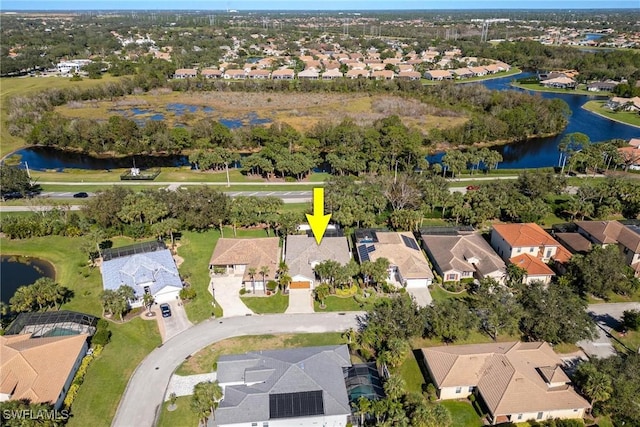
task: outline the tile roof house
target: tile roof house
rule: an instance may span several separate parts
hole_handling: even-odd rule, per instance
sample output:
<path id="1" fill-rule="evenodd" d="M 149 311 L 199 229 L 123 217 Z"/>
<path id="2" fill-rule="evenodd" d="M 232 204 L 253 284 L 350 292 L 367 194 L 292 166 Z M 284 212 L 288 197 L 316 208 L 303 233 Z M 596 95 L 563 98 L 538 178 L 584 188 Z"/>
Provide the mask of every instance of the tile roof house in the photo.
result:
<path id="1" fill-rule="evenodd" d="M 290 80 L 294 78 L 295 77 L 295 73 L 293 69 L 290 69 L 287 68 L 283 69 L 279 69 L 272 72 L 271 77 L 272 79 L 277 80 Z"/>
<path id="2" fill-rule="evenodd" d="M 626 263 L 633 269 L 636 277 L 640 277 L 640 226 L 625 225 L 617 221 L 577 221 L 576 224 L 578 233 L 585 237 L 594 244 L 605 246 L 612 244 L 617 244 L 625 258 Z"/>
<path id="3" fill-rule="evenodd" d="M 289 269 L 289 274 L 292 279 L 291 288 L 314 288 L 316 277 L 313 268 L 319 263 L 329 260 L 337 261 L 342 265 L 346 265 L 351 259 L 351 255 L 346 237 L 324 237 L 319 245 L 316 243 L 315 238 L 304 235 L 289 235 L 286 240 L 285 261 Z"/>
<path id="4" fill-rule="evenodd" d="M 174 78 L 176 79 L 193 78 L 197 77 L 197 70 L 195 69 L 177 69 L 174 74 Z"/>
<path id="5" fill-rule="evenodd" d="M 337 68 L 333 68 L 331 69 L 327 69 L 324 73 L 323 71 L 322 78 L 323 80 L 327 80 L 339 78 L 342 78 L 343 76 L 342 72 Z"/>
<path id="6" fill-rule="evenodd" d="M 367 261 L 375 262 L 377 258 L 386 258 L 390 263 L 389 280 L 396 281 L 409 288 L 426 287 L 432 283 L 434 276 L 424 255 L 411 232 L 387 232 L 370 230 L 366 232 L 370 234 L 367 238 L 358 239 L 356 243 L 360 263 Z"/>
<path id="7" fill-rule="evenodd" d="M 306 69 L 298 73 L 298 78 L 301 79 L 308 79 L 317 80 L 319 77 L 319 73 L 316 68 L 312 68 L 310 69 Z"/>
<path id="8" fill-rule="evenodd" d="M 101 269 L 104 290 L 116 290 L 123 285 L 127 285 L 133 288 L 137 299 L 130 302 L 132 307 L 140 307 L 143 303 L 143 295 L 147 292 L 151 293 L 157 303 L 167 302 L 176 300 L 183 285 L 173 257 L 169 249 L 153 251 L 115 258 L 102 262 Z"/>
<path id="9" fill-rule="evenodd" d="M 87 334 L 31 338 L 31 334 L 0 336 L 0 401 L 27 399 L 34 403 L 51 403 L 55 409 L 60 409 L 75 374 L 87 350 Z"/>
<path id="10" fill-rule="evenodd" d="M 244 283 L 251 283 L 257 290 L 264 290 L 264 283 L 274 279 L 279 263 L 280 257 L 279 238 L 275 237 L 267 238 L 240 239 L 224 238 L 218 240 L 209 263 L 210 270 L 216 268 L 223 268 L 227 274 L 242 274 Z M 263 281 L 262 275 L 259 272 L 262 267 L 268 267 L 269 271 L 265 276 Z M 255 268 L 258 272 L 253 279 L 249 273 L 250 268 Z"/>
<path id="11" fill-rule="evenodd" d="M 427 369 L 438 391 L 440 400 L 465 398 L 473 393 L 487 407 L 491 424 L 507 422 L 517 423 L 529 420 L 543 420 L 555 418 L 582 418 L 590 405 L 587 401 L 575 392 L 562 368 L 562 360 L 546 342 L 510 342 L 506 343 L 474 344 L 424 348 L 422 352 Z"/>
<path id="12" fill-rule="evenodd" d="M 452 236 L 448 235 L 423 235 L 422 238 L 426 252 L 435 269 L 444 281 L 459 281 L 463 279 L 480 279 L 488 277 L 493 279 L 503 284 L 506 273 L 506 266 L 504 262 L 494 251 L 484 238 L 478 233 L 469 234 Z"/>
<path id="13" fill-rule="evenodd" d="M 452 79 L 453 77 L 450 72 L 451 71 L 445 70 L 429 70 L 424 73 L 424 77 L 431 80 L 439 80 Z"/>
<path id="14" fill-rule="evenodd" d="M 221 70 L 217 69 L 204 69 L 201 71 L 201 75 L 206 78 L 221 78 L 223 74 Z"/>
<path id="15" fill-rule="evenodd" d="M 547 284 L 555 274 L 546 263 L 553 260 L 561 264 L 567 262 L 572 254 L 553 238 L 538 225 L 534 223 L 524 224 L 495 224 L 491 234 L 491 245 L 504 260 L 517 265 L 528 271 L 524 279 L 527 284 L 537 279 Z"/>
<path id="16" fill-rule="evenodd" d="M 413 80 L 411 81 L 419 80 L 422 78 L 421 73 L 417 71 L 400 71 L 397 76 L 398 79 L 405 80 Z"/>
<path id="17" fill-rule="evenodd" d="M 301 425 L 311 425 L 345 427 L 351 412 L 347 387 L 345 381 L 345 371 L 352 366 L 347 345 L 250 352 L 243 354 L 221 356 L 217 363 L 217 379 L 223 390 L 223 398 L 214 414 L 207 423 L 207 427 L 256 426 L 267 426 L 271 427 Z"/>

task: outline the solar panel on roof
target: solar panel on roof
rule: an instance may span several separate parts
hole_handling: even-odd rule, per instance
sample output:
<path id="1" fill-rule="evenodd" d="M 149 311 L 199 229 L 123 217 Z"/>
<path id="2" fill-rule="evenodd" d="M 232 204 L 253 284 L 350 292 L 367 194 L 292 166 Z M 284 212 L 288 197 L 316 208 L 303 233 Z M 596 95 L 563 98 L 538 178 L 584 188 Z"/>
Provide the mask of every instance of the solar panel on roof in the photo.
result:
<path id="1" fill-rule="evenodd" d="M 269 394 L 269 405 L 270 419 L 298 417 L 320 415 L 324 415 L 324 411 L 322 390 L 312 391 L 289 393 Z"/>
<path id="2" fill-rule="evenodd" d="M 367 245 L 359 245 L 357 248 L 358 253 L 360 261 L 361 262 L 368 261 L 370 260 L 369 256 L 369 252 L 366 246 Z"/>
<path id="3" fill-rule="evenodd" d="M 367 252 L 370 253 L 374 252 L 376 250 L 375 246 L 372 245 L 372 246 L 367 247 Z"/>
<path id="4" fill-rule="evenodd" d="M 406 246 L 410 248 L 415 250 L 419 250 L 419 248 L 415 240 L 407 236 L 401 235 L 403 241 L 405 245 Z"/>

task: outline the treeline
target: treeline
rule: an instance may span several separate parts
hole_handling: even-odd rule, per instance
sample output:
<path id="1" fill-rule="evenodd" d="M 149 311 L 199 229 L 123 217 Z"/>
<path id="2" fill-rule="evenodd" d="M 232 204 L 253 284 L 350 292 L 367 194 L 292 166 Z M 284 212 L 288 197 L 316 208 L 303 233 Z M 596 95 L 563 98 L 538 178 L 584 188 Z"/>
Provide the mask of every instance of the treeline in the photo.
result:
<path id="1" fill-rule="evenodd" d="M 114 115 L 105 122 L 103 118 L 99 119 L 66 118 L 55 112 L 54 107 L 73 101 L 111 99 L 164 86 L 171 70 L 162 64 L 167 61 L 150 61 L 148 65 L 162 65 L 151 74 L 145 73 L 107 84 L 84 89 L 59 90 L 51 89 L 34 96 L 13 97 L 9 102 L 9 130 L 13 135 L 24 137 L 29 143 L 101 153 L 138 154 L 164 152 L 179 152 L 186 149 L 222 147 L 246 150 L 262 145 L 248 139 L 246 129 L 230 131 L 214 120 L 204 119 L 189 128 L 168 128 L 165 122 L 147 121 L 143 127 L 131 120 Z M 569 109 L 562 100 L 548 100 L 528 94 L 491 92 L 481 85 L 458 85 L 422 86 L 418 82 L 339 79 L 333 82 L 302 81 L 298 82 L 251 81 L 232 83 L 221 81 L 170 81 L 170 86 L 175 90 L 229 90 L 243 92 L 250 91 L 301 91 L 310 92 L 325 91 L 382 93 L 387 92 L 415 98 L 425 103 L 447 109 L 438 114 L 470 115 L 470 120 L 459 126 L 445 130 L 434 129 L 424 135 L 416 131 L 417 145 L 426 148 L 435 143 L 449 143 L 457 145 L 468 145 L 480 142 L 521 140 L 535 136 L 559 133 L 566 126 Z M 291 136 L 295 140 L 313 148 L 324 149 L 316 131 Z M 300 148 L 301 145 L 291 144 L 289 150 Z M 323 141 L 336 146 L 336 141 Z M 334 125 L 327 123 L 319 126 L 330 127 Z"/>
<path id="2" fill-rule="evenodd" d="M 577 77 L 578 81 L 583 82 L 594 80 L 609 79 L 619 80 L 632 78 L 636 80 L 640 79 L 640 54 L 633 50 L 605 50 L 594 52 L 585 52 L 573 47 L 544 45 L 536 41 L 503 42 L 495 44 L 482 44 L 462 41 L 460 47 L 467 55 L 497 59 L 522 68 L 545 71 L 568 69 L 577 69 L 580 73 Z"/>

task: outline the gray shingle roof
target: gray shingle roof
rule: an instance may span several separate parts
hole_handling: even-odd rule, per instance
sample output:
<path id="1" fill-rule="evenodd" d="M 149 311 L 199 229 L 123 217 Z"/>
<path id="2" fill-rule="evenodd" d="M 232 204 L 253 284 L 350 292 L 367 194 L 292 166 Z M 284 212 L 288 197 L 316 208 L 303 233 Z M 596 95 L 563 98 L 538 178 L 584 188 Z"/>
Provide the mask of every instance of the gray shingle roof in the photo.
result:
<path id="1" fill-rule="evenodd" d="M 182 282 L 170 251 L 167 249 L 164 250 L 139 254 L 117 258 L 104 262 L 101 268 L 104 289 L 116 290 L 122 285 L 128 285 L 132 287 L 138 296 L 144 294 L 144 286 L 149 286 L 151 294 L 154 295 L 167 286 L 182 288 Z"/>
<path id="2" fill-rule="evenodd" d="M 289 274 L 292 278 L 297 275 L 301 275 L 311 280 L 315 279 L 312 264 L 330 260 L 338 261 L 341 265 L 346 265 L 351 258 L 346 237 L 324 237 L 319 245 L 316 243 L 315 238 L 304 235 L 289 235 L 287 239 L 285 260 L 289 269 Z"/>
<path id="3" fill-rule="evenodd" d="M 334 346 L 312 347 L 293 349 L 250 352 L 240 355 L 221 356 L 218 361 L 217 379 L 224 388 L 224 397 L 215 413 L 215 420 L 210 420 L 210 425 L 257 422 L 269 420 L 269 394 L 304 392 L 309 391 L 322 391 L 324 415 L 347 415 L 351 413 L 344 377 L 343 368 L 351 365 L 348 349 L 346 345 Z"/>

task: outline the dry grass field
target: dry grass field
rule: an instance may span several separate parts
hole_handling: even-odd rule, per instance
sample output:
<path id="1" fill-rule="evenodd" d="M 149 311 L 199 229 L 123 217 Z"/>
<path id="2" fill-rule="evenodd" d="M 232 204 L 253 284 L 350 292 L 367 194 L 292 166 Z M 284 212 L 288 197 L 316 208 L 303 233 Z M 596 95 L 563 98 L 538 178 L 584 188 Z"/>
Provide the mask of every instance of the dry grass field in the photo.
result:
<path id="1" fill-rule="evenodd" d="M 212 92 L 198 92 L 194 93 L 172 92 L 165 89 L 121 98 L 115 101 L 97 101 L 75 102 L 56 109 L 66 117 L 102 118 L 121 113 L 132 119 L 146 120 L 160 113 L 170 127 L 179 124 L 189 125 L 205 117 L 238 121 L 245 125 L 251 123 L 251 117 L 286 123 L 301 131 L 306 131 L 322 120 L 337 123 L 346 118 L 352 118 L 356 124 L 372 124 L 375 120 L 394 114 L 398 114 L 406 125 L 425 131 L 435 127 L 444 128 L 455 126 L 465 122 L 467 118 L 457 113 L 441 110 L 416 100 L 387 95 L 349 94 Z M 167 108 L 173 104 L 181 104 L 185 106 L 192 106 L 191 110 L 177 111 L 173 108 Z M 132 109 L 143 110 L 138 114 L 132 114 Z"/>

